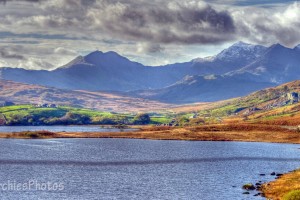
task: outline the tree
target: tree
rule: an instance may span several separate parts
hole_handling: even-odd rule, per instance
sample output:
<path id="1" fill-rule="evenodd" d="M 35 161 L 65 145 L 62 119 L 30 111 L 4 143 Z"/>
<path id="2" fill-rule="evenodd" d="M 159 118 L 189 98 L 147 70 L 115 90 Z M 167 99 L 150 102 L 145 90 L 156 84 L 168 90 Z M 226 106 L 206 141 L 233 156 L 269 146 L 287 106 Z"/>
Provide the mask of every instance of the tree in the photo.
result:
<path id="1" fill-rule="evenodd" d="M 148 114 L 144 113 L 139 113 L 141 114 L 138 114 L 135 116 L 133 122 L 134 120 L 134 124 L 144 125 L 145 124 L 149 124 L 150 122 L 150 116 Z"/>
<path id="2" fill-rule="evenodd" d="M 188 118 L 185 116 L 180 116 L 176 118 L 177 123 L 181 126 L 185 126 L 189 124 L 190 121 L 189 118 Z"/>

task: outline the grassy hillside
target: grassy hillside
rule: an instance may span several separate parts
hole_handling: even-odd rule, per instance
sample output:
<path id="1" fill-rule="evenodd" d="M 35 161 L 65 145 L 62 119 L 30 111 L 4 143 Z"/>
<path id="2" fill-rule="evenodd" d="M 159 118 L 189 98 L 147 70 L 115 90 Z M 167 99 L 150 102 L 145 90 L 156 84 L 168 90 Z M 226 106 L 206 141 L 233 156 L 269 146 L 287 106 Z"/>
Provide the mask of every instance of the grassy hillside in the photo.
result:
<path id="1" fill-rule="evenodd" d="M 154 114 L 150 115 L 150 120 L 146 122 L 138 122 L 137 115 L 135 114 L 123 114 L 108 112 L 104 112 L 87 109 L 78 108 L 63 106 L 56 107 L 52 108 L 44 107 L 37 107 L 33 105 L 16 105 L 10 106 L 0 107 L 0 117 L 2 124 L 11 125 L 55 125 L 62 124 L 60 125 L 81 124 L 109 124 L 113 125 L 118 124 L 138 124 L 142 123 L 149 124 L 154 124 L 167 123 L 171 120 L 168 116 L 162 115 L 156 115 Z"/>
<path id="2" fill-rule="evenodd" d="M 289 125 L 294 126 L 300 124 L 300 81 L 295 81 L 274 88 L 270 88 L 253 93 L 247 96 L 219 102 L 198 104 L 193 105 L 181 106 L 167 110 L 162 108 L 160 112 L 150 112 L 151 108 L 146 111 L 151 118 L 145 124 L 167 124 L 172 122 L 181 126 L 188 125 L 192 126 L 204 124 L 229 123 L 243 122 L 276 125 Z M 110 112 L 106 111 L 104 112 L 88 109 L 69 107 L 71 106 L 60 106 L 53 108 L 42 108 L 31 105 L 18 105 L 14 106 L 0 107 L 0 120 L 2 117 L 2 124 L 11 125 L 35 125 L 74 124 L 133 124 L 137 123 L 136 114 L 123 114 Z"/>
<path id="3" fill-rule="evenodd" d="M 65 105 L 73 107 L 78 107 L 94 109 L 104 111 L 102 110 L 113 112 L 147 112 L 161 110 L 172 107 L 172 105 L 144 99 L 127 96 L 119 93 L 99 92 L 95 92 L 80 90 L 68 90 L 42 86 L 29 84 L 19 83 L 11 81 L 4 80 L 0 80 L 0 101 L 8 101 L 13 102 L 16 104 L 37 104 L 44 103 L 61 105 Z"/>
<path id="4" fill-rule="evenodd" d="M 280 125 L 300 125 L 300 81 L 294 81 L 289 83 L 278 86 L 279 87 L 270 88 L 253 93 L 247 96 L 218 102 L 185 106 L 171 109 L 183 116 L 189 113 L 193 113 L 196 115 L 196 119 L 189 119 L 190 124 L 197 119 L 202 120 L 206 123 L 230 123 L 243 122 L 267 124 Z M 298 98 L 294 97 L 298 95 Z"/>

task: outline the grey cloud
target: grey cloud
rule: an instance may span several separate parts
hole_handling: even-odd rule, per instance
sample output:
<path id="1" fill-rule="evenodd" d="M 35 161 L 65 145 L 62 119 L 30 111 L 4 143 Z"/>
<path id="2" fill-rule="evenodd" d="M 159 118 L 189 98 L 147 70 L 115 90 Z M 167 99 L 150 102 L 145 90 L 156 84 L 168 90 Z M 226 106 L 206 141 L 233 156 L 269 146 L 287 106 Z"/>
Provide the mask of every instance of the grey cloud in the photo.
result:
<path id="1" fill-rule="evenodd" d="M 21 60 L 25 60 L 25 57 L 23 55 L 12 52 L 10 52 L 4 49 L 1 49 L 0 52 L 0 57 L 4 59 L 10 59 Z"/>
<path id="2" fill-rule="evenodd" d="M 33 33 L 21 33 L 5 32 L 1 32 L 0 30 L 0 39 L 7 38 L 30 38 L 39 39 L 56 40 L 90 40 L 90 38 L 86 37 L 78 37 L 70 36 L 63 34 L 51 34 Z M 51 26 L 48 22 L 48 26 L 51 27 L 52 25 Z M 45 24 L 44 26 L 46 26 Z"/>
<path id="3" fill-rule="evenodd" d="M 32 28 L 36 30 L 51 29 L 62 32 L 62 31 L 72 33 L 89 35 L 92 37 L 97 37 L 97 33 L 106 35 L 123 40 L 128 40 L 142 42 L 149 42 L 167 44 L 201 44 L 222 43 L 234 39 L 236 27 L 229 13 L 225 11 L 218 11 L 204 2 L 185 2 L 173 1 L 167 2 L 155 0 L 149 3 L 145 0 L 138 1 L 132 0 L 117 1 L 115 0 L 89 0 L 63 0 L 59 1 L 53 0 L 40 1 L 39 7 L 42 12 L 38 15 L 29 15 L 24 17 L 10 16 L 2 22 L 8 25 Z"/>
<path id="4" fill-rule="evenodd" d="M 0 0 L 0 3 L 6 4 L 8 2 L 32 2 L 35 3 L 43 1 L 41 0 Z"/>
<path id="5" fill-rule="evenodd" d="M 140 53 L 152 54 L 155 53 L 160 53 L 165 50 L 164 49 L 160 44 L 154 43 L 138 43 L 137 46 L 137 52 Z"/>
<path id="6" fill-rule="evenodd" d="M 145 4 L 132 1 L 127 1 L 127 3 L 120 3 L 112 4 L 105 1 L 96 9 L 89 9 L 88 14 L 89 18 L 94 22 L 97 28 L 116 36 L 139 41 L 151 41 L 157 43 L 167 43 L 196 44 L 218 43 L 230 40 L 234 37 L 235 29 L 234 23 L 229 13 L 224 11 L 220 12 L 208 5 L 194 3 L 190 4 L 173 3 L 173 4 L 161 2 L 160 4 Z"/>
<path id="7" fill-rule="evenodd" d="M 139 1 L 129 0 L 120 1 L 112 0 L 92 0 L 88 1 L 80 0 L 62 0 L 60 1 L 48 0 L 47 3 L 41 3 L 40 6 L 44 11 L 42 15 L 29 16 L 20 20 L 16 20 L 18 25 L 33 26 L 45 28 L 55 28 L 55 30 L 78 31 L 78 27 L 82 27 L 82 33 L 93 32 L 94 36 L 97 32 L 122 39 L 126 39 L 143 42 L 166 43 L 196 44 L 219 43 L 230 40 L 234 37 L 235 29 L 234 23 L 229 13 L 225 11 L 217 11 L 212 7 L 204 3 L 195 2 L 191 3 L 173 1 L 169 2 L 159 1 L 148 2 L 144 0 Z M 13 18 L 10 23 L 14 23 Z"/>
<path id="8" fill-rule="evenodd" d="M 292 3 L 296 1 L 294 0 L 271 0 L 273 1 L 267 0 L 211 0 L 208 2 L 212 3 L 225 5 L 240 6 L 258 6 L 265 7 L 272 6 L 278 4 Z"/>
<path id="9" fill-rule="evenodd" d="M 300 7 L 298 3 L 293 4 L 284 11 L 284 7 L 277 7 L 273 9 L 249 6 L 233 6 L 226 11 L 224 6 L 219 6 L 220 0 L 213 0 L 208 2 L 215 3 L 213 7 L 201 1 L 174 0 L 172 1 L 154 0 L 150 2 L 145 0 L 136 1 L 132 0 L 47 0 L 42 1 L 34 0 L 27 0 L 30 2 L 42 2 L 35 6 L 35 13 L 27 12 L 27 16 L 15 14 L 0 19 L 0 22 L 5 28 L 20 33 L 15 35 L 11 34 L 5 35 L 11 37 L 30 37 L 43 39 L 80 40 L 96 40 L 100 41 L 104 38 L 130 42 L 161 44 L 182 44 L 186 45 L 195 44 L 215 44 L 227 42 L 239 39 L 263 44 L 267 44 L 279 42 L 288 46 L 293 45 L 299 41 L 300 33 L 299 17 L 300 13 Z M 259 3 L 258 0 L 253 2 L 242 0 L 226 0 L 222 3 L 229 5 L 243 5 L 248 2 L 250 5 Z M 52 35 L 43 33 L 44 30 L 49 30 Z M 277 4 L 284 1 L 276 0 Z M 0 37 L 4 37 L 2 33 L 0 31 Z M 7 2 L 9 1 L 0 0 L 0 2 Z M 30 32 L 36 32 L 31 35 Z M 18 0 L 10 0 L 13 2 Z M 262 2 L 265 4 L 266 0 Z"/>
<path id="10" fill-rule="evenodd" d="M 0 49 L 0 57 L 5 61 L 11 64 L 11 66 L 29 69 L 52 69 L 54 66 L 46 60 L 32 56 L 35 52 L 39 52 L 43 55 L 46 55 L 50 53 L 50 51 L 46 49 L 37 49 L 33 46 L 29 47 L 25 45 L 8 45 L 6 46 L 1 46 Z"/>
<path id="11" fill-rule="evenodd" d="M 33 56 L 36 60 L 27 61 L 26 67 L 32 65 L 36 66 L 41 65 L 51 67 L 48 63 L 42 63 L 37 58 L 41 57 L 51 63 L 55 60 L 55 56 L 62 52 L 67 53 L 71 56 L 73 52 L 68 52 L 68 48 L 79 52 L 96 48 L 127 52 L 133 55 L 136 51 L 148 54 L 145 59 L 153 58 L 156 53 L 175 55 L 172 48 L 176 46 L 176 48 L 185 47 L 182 51 L 188 54 L 186 49 L 196 46 L 211 44 L 225 43 L 237 40 L 244 40 L 267 45 L 277 43 L 292 47 L 300 43 L 300 4 L 296 3 L 289 6 L 280 5 L 280 0 L 276 0 L 277 5 L 272 8 L 258 6 L 258 0 L 252 2 L 243 0 L 216 0 L 206 1 L 213 4 L 209 5 L 203 1 L 177 0 L 168 1 L 160 0 L 149 1 L 145 0 L 65 0 L 29 0 L 27 5 L 26 0 L 21 3 L 13 3 L 19 0 L 0 0 L 0 3 L 10 2 L 5 6 L 0 6 L 1 12 L 0 22 L 1 28 L 0 39 L 4 41 L 25 40 L 33 40 L 40 43 L 36 45 L 23 43 L 27 49 L 5 51 L 18 55 L 24 55 L 28 58 Z M 55 48 L 62 46 L 62 41 L 67 51 Z M 162 55 L 159 60 L 165 60 Z M 246 6 L 246 2 L 251 3 Z M 9 61 L 13 61 L 13 57 Z"/>

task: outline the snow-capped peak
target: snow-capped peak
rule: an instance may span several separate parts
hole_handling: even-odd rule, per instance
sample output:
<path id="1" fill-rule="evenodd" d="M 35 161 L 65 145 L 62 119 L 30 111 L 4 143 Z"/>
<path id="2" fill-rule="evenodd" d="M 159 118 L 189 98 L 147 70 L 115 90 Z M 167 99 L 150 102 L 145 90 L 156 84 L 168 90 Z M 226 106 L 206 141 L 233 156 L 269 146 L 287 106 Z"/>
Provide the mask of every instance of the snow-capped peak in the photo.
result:
<path id="1" fill-rule="evenodd" d="M 237 42 L 228 48 L 224 50 L 216 56 L 217 59 L 225 61 L 230 61 L 234 60 L 238 58 L 243 58 L 249 60 L 257 58 L 267 49 L 267 47 L 256 45 L 249 44 L 242 42 Z"/>

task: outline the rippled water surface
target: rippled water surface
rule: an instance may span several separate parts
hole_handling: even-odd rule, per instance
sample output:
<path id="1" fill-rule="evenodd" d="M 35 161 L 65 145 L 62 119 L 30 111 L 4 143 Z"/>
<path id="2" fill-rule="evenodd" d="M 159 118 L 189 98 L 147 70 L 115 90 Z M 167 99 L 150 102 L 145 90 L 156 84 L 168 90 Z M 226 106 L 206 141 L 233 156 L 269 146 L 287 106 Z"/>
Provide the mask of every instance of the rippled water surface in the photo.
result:
<path id="1" fill-rule="evenodd" d="M 248 195 L 243 195 L 242 185 L 249 182 L 265 181 L 274 179 L 269 174 L 274 171 L 280 173 L 286 172 L 300 167 L 300 154 L 299 145 L 258 143 L 228 142 L 204 142 L 170 141 L 137 140 L 121 139 L 62 139 L 40 140 L 22 140 L 2 139 L 0 143 L 0 199 L 123 199 L 171 199 L 198 199 L 205 200 L 226 199 L 230 200 L 253 199 L 263 199 L 253 196 L 255 192 Z M 8 189 L 2 186 L 6 184 L 22 184 L 28 187 L 29 181 L 32 187 Z M 53 188 L 37 188 L 38 184 L 42 185 L 47 183 Z M 59 184 L 64 188 L 54 189 L 55 184 Z M 268 175 L 260 177 L 261 172 Z"/>
<path id="2" fill-rule="evenodd" d="M 0 126 L 0 134 L 4 132 L 12 132 L 31 131 L 38 131 L 45 130 L 55 132 L 101 132 L 115 132 L 128 131 L 137 130 L 135 129 L 124 129 L 108 128 L 104 128 L 100 126 L 84 125 L 80 125 L 82 126 Z"/>

